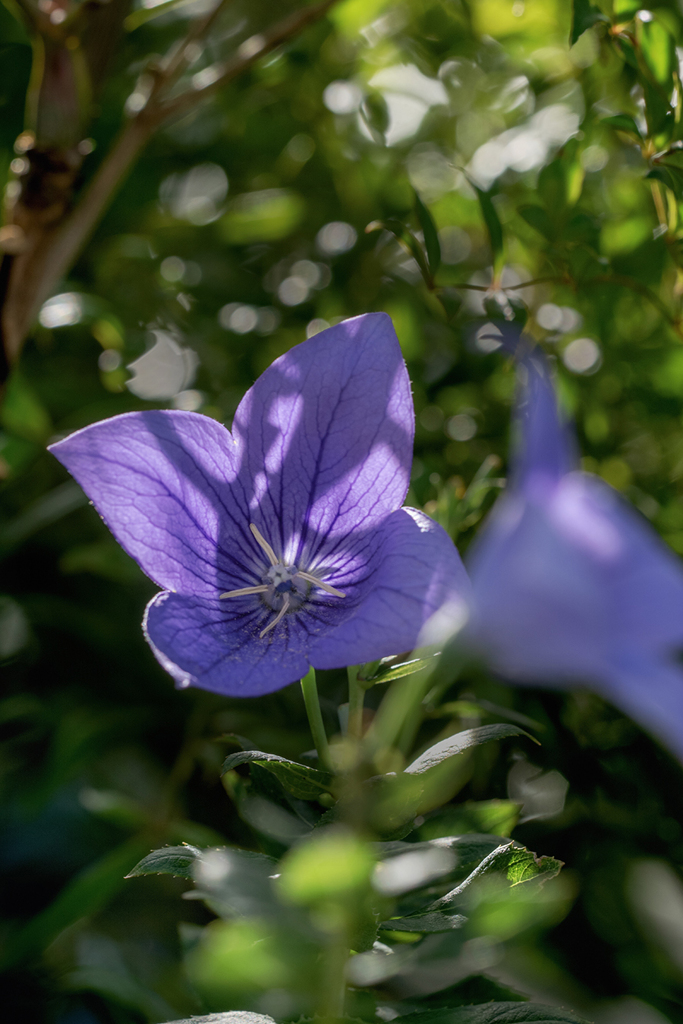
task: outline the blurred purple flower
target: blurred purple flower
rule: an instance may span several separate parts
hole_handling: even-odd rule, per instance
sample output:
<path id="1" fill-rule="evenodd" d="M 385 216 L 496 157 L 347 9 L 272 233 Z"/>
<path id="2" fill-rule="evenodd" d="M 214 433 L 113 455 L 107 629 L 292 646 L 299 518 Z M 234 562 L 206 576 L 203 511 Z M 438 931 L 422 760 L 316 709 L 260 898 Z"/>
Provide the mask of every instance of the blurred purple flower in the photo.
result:
<path id="1" fill-rule="evenodd" d="M 510 680 L 559 687 L 584 684 L 627 713 L 683 759 L 683 669 L 675 658 L 683 647 L 683 568 L 645 520 L 601 479 L 577 470 L 572 437 L 559 420 L 555 393 L 546 360 L 538 350 L 522 352 L 529 339 L 519 341 L 518 453 L 513 463 L 508 491 L 499 499 L 473 550 L 469 565 L 474 595 L 468 634 L 491 668 Z"/>
<path id="2" fill-rule="evenodd" d="M 125 414 L 84 428 L 50 448 L 80 483 L 121 545 L 164 591 L 151 599 L 143 627 L 157 659 L 181 686 L 192 685 L 230 695 L 251 696 L 274 691 L 304 676 L 310 665 L 323 669 L 364 662 L 413 648 L 424 623 L 444 602 L 460 600 L 469 583 L 454 546 L 442 529 L 418 511 L 399 508 L 407 492 L 412 456 L 414 413 L 408 375 L 390 319 L 384 314 L 368 314 L 342 323 L 297 346 L 275 361 L 247 392 L 235 415 L 232 434 L 211 418 L 189 412 L 155 411 Z"/>

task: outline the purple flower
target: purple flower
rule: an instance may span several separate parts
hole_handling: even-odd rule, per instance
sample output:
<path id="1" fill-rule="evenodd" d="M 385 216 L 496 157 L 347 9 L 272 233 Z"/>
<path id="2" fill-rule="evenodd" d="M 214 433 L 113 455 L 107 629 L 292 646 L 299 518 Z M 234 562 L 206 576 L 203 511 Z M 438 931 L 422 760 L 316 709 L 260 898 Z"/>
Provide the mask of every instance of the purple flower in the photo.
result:
<path id="1" fill-rule="evenodd" d="M 583 683 L 626 712 L 683 758 L 683 672 L 675 657 L 683 646 L 683 572 L 680 564 L 641 516 L 601 479 L 577 470 L 571 436 L 559 420 L 554 389 L 544 357 L 538 350 L 521 356 L 518 411 L 519 445 L 507 492 L 499 499 L 471 555 L 470 566 L 474 596 L 468 634 L 490 666 L 507 679 L 559 687 Z"/>
<path id="2" fill-rule="evenodd" d="M 180 685 L 193 685 L 230 695 L 249 696 L 272 692 L 304 676 L 311 665 L 322 670 L 368 661 L 413 648 L 423 623 L 445 602 L 459 599 L 469 584 L 458 555 L 444 531 L 421 512 L 400 507 L 408 488 L 415 420 L 409 380 L 394 330 L 386 314 L 368 314 L 342 323 L 297 346 L 273 363 L 246 394 L 236 413 L 232 433 L 208 417 L 188 412 L 151 411 L 118 416 L 78 431 L 50 449 L 80 483 L 119 542 L 163 590 L 147 606 L 143 629 L 158 660 Z"/>

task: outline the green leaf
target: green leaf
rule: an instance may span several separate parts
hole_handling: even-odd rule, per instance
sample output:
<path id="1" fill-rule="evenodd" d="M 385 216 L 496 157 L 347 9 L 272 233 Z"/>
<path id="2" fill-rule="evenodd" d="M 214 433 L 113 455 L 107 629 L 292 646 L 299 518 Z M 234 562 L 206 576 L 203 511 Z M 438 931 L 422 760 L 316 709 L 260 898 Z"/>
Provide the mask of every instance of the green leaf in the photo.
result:
<path id="1" fill-rule="evenodd" d="M 475 189 L 483 219 L 485 223 L 493 255 L 494 270 L 498 270 L 502 267 L 504 238 L 502 226 L 498 214 L 492 201 L 491 194 L 480 189 L 470 180 L 471 186 Z"/>
<path id="2" fill-rule="evenodd" d="M 561 1008 L 532 1003 L 508 1002 L 499 1002 L 480 1005 L 415 1012 L 396 1019 L 410 1024 L 588 1024 L 588 1022 L 571 1011 Z"/>
<path id="3" fill-rule="evenodd" d="M 596 23 L 603 22 L 609 23 L 609 19 L 603 14 L 601 10 L 588 0 L 573 0 L 573 7 L 572 22 L 570 40 L 570 45 L 574 45 L 582 34 Z"/>
<path id="4" fill-rule="evenodd" d="M 389 125 L 390 117 L 386 101 L 382 93 L 378 91 L 372 91 L 367 94 L 361 106 L 361 116 L 375 142 L 382 145 L 385 143 L 385 134 Z"/>
<path id="5" fill-rule="evenodd" d="M 222 767 L 222 774 L 242 764 L 254 763 L 272 773 L 289 793 L 300 799 L 307 800 L 316 800 L 321 793 L 328 792 L 333 781 L 333 776 L 329 773 L 292 761 L 278 755 L 252 750 L 238 751 L 227 757 Z"/>
<path id="6" fill-rule="evenodd" d="M 423 753 L 404 770 L 406 774 L 420 774 L 439 764 L 446 759 L 461 753 L 468 749 L 493 740 L 522 735 L 532 738 L 523 729 L 511 724 L 500 723 L 484 726 L 462 731 L 435 744 Z"/>
<path id="7" fill-rule="evenodd" d="M 637 35 L 642 55 L 649 71 L 657 83 L 669 92 L 673 87 L 673 72 L 677 65 L 676 56 L 675 42 L 663 24 L 655 18 L 648 22 L 637 18 Z"/>
<path id="8" fill-rule="evenodd" d="M 621 20 L 624 18 L 630 18 L 641 8 L 642 4 L 639 0 L 613 0 L 613 11 L 616 19 Z"/>
<path id="9" fill-rule="evenodd" d="M 238 1011 L 233 1010 L 225 1013 L 214 1013 L 203 1016 L 193 1016 L 190 1018 L 185 1018 L 172 1021 L 168 1024 L 275 1024 L 274 1019 L 269 1016 L 251 1011 Z"/>
<path id="10" fill-rule="evenodd" d="M 381 660 L 370 676 L 364 677 L 359 675 L 359 680 L 364 683 L 387 683 L 413 674 L 435 663 L 438 655 L 431 655 L 426 658 L 413 658 L 407 661 L 401 661 L 399 656 L 394 656 Z"/>
<path id="11" fill-rule="evenodd" d="M 648 131 L 651 136 L 663 133 L 669 127 L 674 128 L 673 113 L 667 100 L 659 86 L 651 84 L 643 78 L 641 82 L 645 101 L 645 108 Z"/>
<path id="12" fill-rule="evenodd" d="M 32 388 L 22 374 L 15 370 L 10 377 L 7 385 L 6 394 L 2 407 L 1 423 L 9 432 L 23 439 L 43 444 L 52 432 L 52 425 L 49 414 Z"/>
<path id="13" fill-rule="evenodd" d="M 305 216 L 306 204 L 302 197 L 291 190 L 282 188 L 271 188 L 244 193 L 230 203 L 227 211 L 218 223 L 221 232 L 226 242 L 236 245 L 246 245 L 258 242 L 267 242 L 280 240 L 291 234 Z"/>
<path id="14" fill-rule="evenodd" d="M 552 857 L 537 857 L 535 853 L 516 843 L 511 841 L 499 846 L 489 853 L 467 877 L 453 889 L 432 903 L 427 909 L 431 911 L 450 910 L 461 905 L 463 893 L 476 881 L 485 875 L 493 872 L 502 874 L 511 887 L 523 884 L 527 886 L 531 883 L 540 886 L 558 875 L 564 863 Z"/>
<path id="15" fill-rule="evenodd" d="M 194 846 L 184 844 L 180 846 L 166 847 L 153 851 L 139 862 L 125 877 L 130 878 L 146 875 L 159 874 L 167 874 L 188 879 L 193 879 L 193 867 L 197 859 L 201 857 L 202 851 Z"/>
<path id="16" fill-rule="evenodd" d="M 556 231 L 555 226 L 545 209 L 537 204 L 521 206 L 518 210 L 519 215 L 532 227 L 547 239 L 552 240 L 556 237 Z"/>
<path id="17" fill-rule="evenodd" d="M 633 117 L 624 113 L 613 115 L 602 119 L 600 123 L 606 125 L 610 126 L 616 129 L 634 136 L 638 140 L 642 139 L 641 133 Z"/>
<path id="18" fill-rule="evenodd" d="M 429 934 L 446 932 L 461 928 L 466 923 L 467 919 L 463 914 L 451 914 L 444 912 L 431 912 L 426 914 L 421 914 L 384 921 L 379 927 L 384 930 Z"/>
<path id="19" fill-rule="evenodd" d="M 480 802 L 470 801 L 456 806 L 450 805 L 427 816 L 425 822 L 418 828 L 418 835 L 421 840 L 426 840 L 465 833 L 493 833 L 502 837 L 507 837 L 515 826 L 519 815 L 520 805 L 512 801 L 504 800 L 490 800 Z"/>
<path id="20" fill-rule="evenodd" d="M 415 207 L 417 216 L 423 232 L 428 263 L 431 274 L 434 276 L 438 270 L 441 263 L 441 250 L 437 230 L 431 214 L 420 198 L 416 190 L 415 192 Z"/>
<path id="21" fill-rule="evenodd" d="M 649 171 L 645 178 L 660 181 L 672 191 L 677 200 L 683 199 L 683 169 L 673 166 L 660 163 L 658 166 Z"/>

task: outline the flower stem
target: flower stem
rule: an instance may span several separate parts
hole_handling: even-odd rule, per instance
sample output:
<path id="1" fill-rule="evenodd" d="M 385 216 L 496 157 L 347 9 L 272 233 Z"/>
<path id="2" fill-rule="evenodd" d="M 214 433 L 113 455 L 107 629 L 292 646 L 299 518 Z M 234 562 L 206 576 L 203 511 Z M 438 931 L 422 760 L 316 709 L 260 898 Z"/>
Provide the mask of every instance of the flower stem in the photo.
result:
<path id="1" fill-rule="evenodd" d="M 365 691 L 363 687 L 358 681 L 358 672 L 359 666 L 349 666 L 347 669 L 349 689 L 348 722 L 348 735 L 353 738 L 360 739 L 363 732 L 363 711 Z"/>
<path id="2" fill-rule="evenodd" d="M 317 751 L 320 765 L 325 771 L 332 771 L 332 766 L 329 746 L 323 722 L 317 690 L 315 669 L 311 667 L 306 675 L 301 681 L 302 692 L 312 737 Z"/>

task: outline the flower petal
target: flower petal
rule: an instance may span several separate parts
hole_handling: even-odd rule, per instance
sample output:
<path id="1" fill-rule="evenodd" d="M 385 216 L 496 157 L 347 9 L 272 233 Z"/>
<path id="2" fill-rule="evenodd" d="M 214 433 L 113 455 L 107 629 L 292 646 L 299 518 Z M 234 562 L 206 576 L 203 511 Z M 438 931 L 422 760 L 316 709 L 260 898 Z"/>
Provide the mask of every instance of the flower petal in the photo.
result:
<path id="1" fill-rule="evenodd" d="M 360 663 L 411 650 L 417 645 L 419 633 L 429 618 L 446 603 L 465 605 L 469 596 L 469 580 L 453 542 L 439 525 L 417 510 L 404 508 L 396 511 L 377 529 L 377 555 L 370 567 L 371 573 L 365 585 L 365 595 L 350 616 L 312 645 L 309 656 L 312 664 L 321 669 L 341 667 Z"/>
<path id="2" fill-rule="evenodd" d="M 192 412 L 148 411 L 121 415 L 89 426 L 52 445 L 50 449 L 81 485 L 121 545 L 160 586 L 189 594 L 208 595 L 259 580 L 253 579 L 254 565 L 260 562 L 260 552 L 248 528 L 248 511 L 231 485 L 236 475 L 236 447 L 228 431 L 210 418 Z"/>
<path id="3" fill-rule="evenodd" d="M 522 358 L 518 370 L 518 393 L 516 416 L 519 435 L 519 446 L 514 458 L 511 476 L 513 485 L 531 493 L 536 489 L 557 483 L 562 476 L 575 468 L 577 462 L 570 432 L 560 420 L 555 389 L 551 379 L 549 366 L 542 352 L 536 348 Z"/>
<path id="4" fill-rule="evenodd" d="M 147 607 L 143 626 L 145 635 L 162 667 L 182 686 L 191 685 L 229 696 L 251 697 L 273 692 L 303 677 L 310 668 L 305 652 L 308 636 L 296 628 L 295 616 L 290 616 L 270 634 L 261 639 L 258 634 L 267 621 L 266 610 L 254 598 L 235 599 L 227 609 L 224 602 L 163 592 L 154 597 Z"/>
<path id="5" fill-rule="evenodd" d="M 275 361 L 254 384 L 237 409 L 233 430 L 243 456 L 240 483 L 256 525 L 288 563 L 312 563 L 324 542 L 332 545 L 356 530 L 370 530 L 401 505 L 407 491 L 412 455 L 414 416 L 408 375 L 391 321 L 387 315 L 376 312 L 345 321 L 298 345 Z"/>
<path id="6" fill-rule="evenodd" d="M 602 696 L 656 737 L 683 762 L 683 672 L 680 667 L 670 663 L 638 658 L 637 653 L 623 651 L 619 664 L 614 665 L 612 679 L 600 691 Z"/>
<path id="7" fill-rule="evenodd" d="M 496 507 L 470 557 L 475 607 L 468 633 L 494 669 L 509 677 L 531 681 L 599 681 L 609 676 L 609 668 L 624 648 L 637 648 L 651 656 L 665 656 L 683 644 L 683 570 L 649 526 L 603 482 L 584 473 L 568 474 L 544 501 L 525 501 L 521 495 L 506 496 Z"/>

